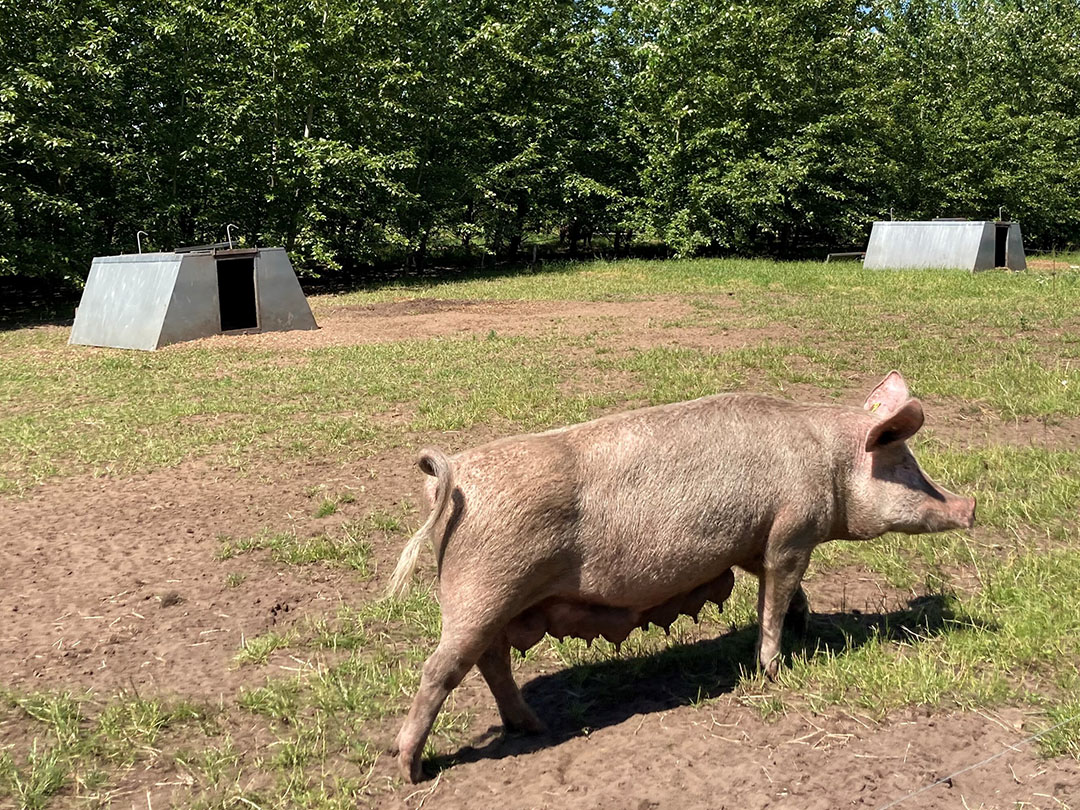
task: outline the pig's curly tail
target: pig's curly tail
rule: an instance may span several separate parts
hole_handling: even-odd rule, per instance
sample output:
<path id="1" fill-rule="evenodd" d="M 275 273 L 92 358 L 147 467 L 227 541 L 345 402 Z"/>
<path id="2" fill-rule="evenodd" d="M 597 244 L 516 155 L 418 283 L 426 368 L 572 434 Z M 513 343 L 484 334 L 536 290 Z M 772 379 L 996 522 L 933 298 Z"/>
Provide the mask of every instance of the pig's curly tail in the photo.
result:
<path id="1" fill-rule="evenodd" d="M 424 448 L 418 455 L 417 464 L 423 473 L 436 478 L 436 492 L 434 504 L 426 520 L 408 542 L 393 573 L 386 595 L 392 598 L 401 598 L 407 593 L 409 585 L 416 568 L 421 548 L 425 542 L 430 540 L 433 529 L 443 516 L 450 501 L 450 494 L 453 488 L 453 470 L 449 458 L 440 450 L 433 448 Z"/>

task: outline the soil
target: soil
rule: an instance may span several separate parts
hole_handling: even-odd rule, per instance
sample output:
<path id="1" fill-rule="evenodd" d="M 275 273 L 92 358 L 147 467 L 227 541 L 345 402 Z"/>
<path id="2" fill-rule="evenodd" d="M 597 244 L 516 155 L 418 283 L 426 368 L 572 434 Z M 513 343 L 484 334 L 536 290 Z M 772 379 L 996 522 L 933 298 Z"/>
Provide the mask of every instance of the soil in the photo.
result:
<path id="1" fill-rule="evenodd" d="M 245 347 L 303 349 L 442 337 L 485 336 L 492 332 L 504 336 L 580 337 L 602 331 L 615 347 L 628 346 L 647 348 L 658 346 L 687 347 L 706 349 L 733 349 L 802 336 L 797 329 L 784 325 L 762 328 L 743 327 L 736 296 L 724 292 L 710 299 L 711 311 L 702 313 L 677 296 L 635 301 L 519 301 L 440 299 L 416 299 L 350 306 L 314 305 L 320 330 L 270 333 L 244 336 L 224 335 L 206 339 L 208 346 L 242 339 Z"/>
<path id="2" fill-rule="evenodd" d="M 1027 258 L 1027 265 L 1030 270 L 1039 270 L 1064 271 L 1080 267 L 1076 262 L 1057 258 Z"/>
<path id="3" fill-rule="evenodd" d="M 882 808 L 1004 750 L 1008 754 L 902 801 L 900 808 L 954 808 L 1073 807 L 1080 796 L 1080 768 L 1077 763 L 1041 760 L 1029 749 L 1008 750 L 1024 736 L 1026 718 L 1018 711 L 933 715 L 920 711 L 897 713 L 881 726 L 854 716 L 826 719 L 792 713 L 774 722 L 763 722 L 755 711 L 726 704 L 697 710 L 690 708 L 642 712 L 553 746 L 539 747 L 517 739 L 463 751 L 454 765 L 413 795 L 412 807 L 430 791 L 425 807 L 470 808 L 495 802 L 505 808 L 712 808 L 718 810 Z"/>
<path id="4" fill-rule="evenodd" d="M 283 566 L 258 551 L 220 560 L 224 540 L 293 529 L 300 537 L 330 531 L 373 511 L 421 501 L 412 450 L 403 448 L 335 464 L 264 464 L 239 472 L 193 461 L 137 477 L 55 480 L 21 497 L 0 498 L 0 523 L 3 527 L 0 656 L 6 686 L 23 692 L 52 688 L 110 694 L 175 695 L 229 704 L 241 686 L 262 684 L 267 670 L 233 663 L 243 638 L 373 598 L 384 586 L 404 539 L 399 536 L 374 543 L 375 573 L 369 580 L 330 565 Z M 695 707 L 702 685 L 677 673 L 644 680 L 631 698 L 613 703 L 565 670 L 527 666 L 517 674 L 528 699 L 551 729 L 539 737 L 502 737 L 491 695 L 475 672 L 455 692 L 454 705 L 474 712 L 466 746 L 436 762 L 437 776 L 420 786 L 399 786 L 373 800 L 383 807 L 474 808 L 498 803 L 505 808 L 878 808 L 994 754 L 1009 753 L 905 801 L 902 808 L 1080 807 L 1080 762 L 1039 759 L 1030 745 L 1010 749 L 1038 728 L 1020 709 L 939 714 L 916 710 L 895 713 L 880 723 L 838 712 L 827 717 L 794 713 L 770 722 L 728 693 L 735 678 L 705 690 L 715 700 Z M 677 299 L 630 302 L 399 302 L 321 312 L 321 331 L 209 339 L 297 347 L 466 333 L 585 334 L 612 322 L 639 345 L 676 339 L 653 323 L 682 319 L 692 310 Z M 871 573 L 849 568 L 813 577 L 807 582 L 818 635 L 829 636 L 839 617 L 855 615 L 871 625 L 889 612 L 907 609 L 920 595 L 891 590 Z M 1061 424 L 1021 423 L 992 426 L 996 439 L 1013 442 L 1076 440 L 1076 421 Z M 769 338 L 759 332 L 685 327 L 678 339 L 754 344 Z M 329 517 L 314 517 L 321 499 L 347 491 L 355 498 Z M 567 694 L 599 707 L 586 714 L 587 731 L 568 717 Z M 176 782 L 151 771 L 137 794 Z M 377 778 L 393 778 L 394 764 L 384 755 L 376 765 Z M 387 746 L 400 717 L 378 726 Z M 245 576 L 235 588 L 225 581 L 230 572 Z M 698 640 L 704 646 L 733 642 L 726 638 Z"/>
<path id="5" fill-rule="evenodd" d="M 40 487 L 27 497 L 0 500 L 0 522 L 8 535 L 0 557 L 7 584 L 0 592 L 0 615 L 6 617 L 0 641 L 0 662 L 10 686 L 23 690 L 53 687 L 163 692 L 210 699 L 233 694 L 248 676 L 231 665 L 242 641 L 302 615 L 331 613 L 338 605 L 370 598 L 370 585 L 338 568 L 323 566 L 290 567 L 272 563 L 267 552 L 257 550 L 226 561 L 218 558 L 226 538 L 249 538 L 264 530 L 296 532 L 301 537 L 311 536 L 408 499 L 418 502 L 410 451 L 403 450 L 337 467 L 271 468 L 239 475 L 194 462 L 132 478 L 55 481 Z M 323 496 L 351 492 L 356 501 L 341 505 L 331 518 L 313 517 Z M 230 571 L 245 576 L 236 588 L 225 583 Z M 306 494 L 314 487 L 324 488 L 314 498 Z"/>

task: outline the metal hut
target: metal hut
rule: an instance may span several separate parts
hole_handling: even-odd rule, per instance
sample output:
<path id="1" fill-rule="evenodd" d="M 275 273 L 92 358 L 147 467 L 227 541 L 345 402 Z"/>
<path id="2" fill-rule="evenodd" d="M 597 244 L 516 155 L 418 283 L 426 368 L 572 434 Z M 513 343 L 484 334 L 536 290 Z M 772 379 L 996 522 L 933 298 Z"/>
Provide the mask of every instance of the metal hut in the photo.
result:
<path id="1" fill-rule="evenodd" d="M 1026 270 L 1026 261 L 1019 222 L 1002 221 L 973 221 L 961 219 L 937 219 L 929 221 L 874 221 L 865 256 L 864 268 L 879 269 L 957 268 L 973 271 L 1004 267 L 1014 270 Z"/>
<path id="2" fill-rule="evenodd" d="M 246 333 L 318 328 L 284 248 L 232 248 L 230 243 L 176 249 L 170 253 L 143 253 L 95 258 L 76 314 L 69 343 L 151 351 L 168 344 L 224 333 Z"/>

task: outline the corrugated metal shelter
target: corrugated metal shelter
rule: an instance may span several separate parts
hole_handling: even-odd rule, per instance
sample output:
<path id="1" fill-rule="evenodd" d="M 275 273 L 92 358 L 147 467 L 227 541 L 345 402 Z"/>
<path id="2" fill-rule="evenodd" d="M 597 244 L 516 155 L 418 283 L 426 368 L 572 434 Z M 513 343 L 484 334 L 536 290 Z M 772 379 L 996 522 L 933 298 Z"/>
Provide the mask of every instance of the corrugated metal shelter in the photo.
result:
<path id="1" fill-rule="evenodd" d="M 1026 261 L 1019 222 L 953 220 L 943 219 L 928 221 L 882 221 L 874 222 L 863 265 L 872 269 L 959 268 L 973 271 L 1004 267 L 1014 270 L 1026 270 Z"/>
<path id="2" fill-rule="evenodd" d="M 164 345 L 228 332 L 260 332 L 318 328 L 285 250 L 281 248 L 227 249 L 210 246 L 173 252 L 122 255 L 95 258 L 76 315 L 69 343 L 146 350 L 154 350 Z"/>

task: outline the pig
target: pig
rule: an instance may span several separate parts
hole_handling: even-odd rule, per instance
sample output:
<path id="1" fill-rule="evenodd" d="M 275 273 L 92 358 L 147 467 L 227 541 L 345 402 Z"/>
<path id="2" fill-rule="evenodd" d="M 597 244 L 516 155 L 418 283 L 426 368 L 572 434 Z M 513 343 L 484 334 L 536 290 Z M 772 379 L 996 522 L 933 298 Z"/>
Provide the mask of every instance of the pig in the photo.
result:
<path id="1" fill-rule="evenodd" d="M 407 544 L 391 579 L 389 594 L 400 597 L 406 592 L 423 544 L 431 542 L 437 562 L 442 629 L 438 646 L 424 664 L 419 689 L 392 749 L 404 779 L 419 781 L 424 744 L 445 699 L 475 664 L 489 686 L 506 730 L 537 732 L 544 728 L 521 694 L 511 672 L 510 647 L 524 651 L 545 636 L 604 637 L 618 644 L 635 628 L 653 623 L 666 628 L 680 613 L 695 614 L 707 600 L 722 604 L 732 590 L 735 566 L 759 578 L 757 662 L 771 679 L 777 674 L 785 618 L 804 625 L 809 609 L 800 584 L 815 545 L 834 539 L 869 540 L 891 531 L 916 534 L 972 527 L 976 502 L 938 487 L 922 471 L 905 442 L 923 426 L 924 412 L 899 372 L 893 371 L 869 394 L 862 408 L 831 404 L 802 404 L 752 394 L 724 394 L 612 415 L 570 427 L 497 440 L 449 457 L 435 448 L 422 450 L 418 459 L 431 509 L 425 522 Z"/>

